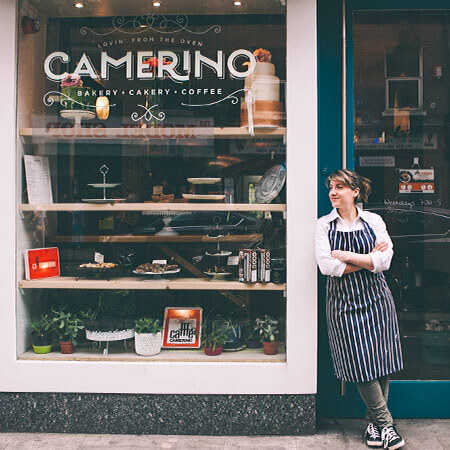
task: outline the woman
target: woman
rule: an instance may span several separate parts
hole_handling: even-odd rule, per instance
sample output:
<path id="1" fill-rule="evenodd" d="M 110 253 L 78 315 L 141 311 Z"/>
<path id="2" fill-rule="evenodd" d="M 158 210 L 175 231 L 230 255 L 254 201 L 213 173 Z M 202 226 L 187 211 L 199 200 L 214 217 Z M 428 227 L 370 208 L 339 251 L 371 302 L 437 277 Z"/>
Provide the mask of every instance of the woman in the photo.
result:
<path id="1" fill-rule="evenodd" d="M 405 443 L 394 426 L 392 417 L 387 406 L 389 374 L 402 370 L 403 366 L 398 326 L 393 298 L 382 272 L 388 269 L 393 255 L 392 243 L 381 216 L 362 210 L 355 205 L 360 202 L 366 202 L 370 191 L 370 180 L 344 168 L 331 174 L 326 181 L 333 210 L 318 220 L 316 232 L 316 259 L 322 274 L 327 275 L 326 302 L 327 327 L 335 375 L 339 379 L 355 383 L 367 409 L 366 417 L 368 424 L 364 435 L 368 446 L 387 448 L 393 450 L 402 447 Z"/>

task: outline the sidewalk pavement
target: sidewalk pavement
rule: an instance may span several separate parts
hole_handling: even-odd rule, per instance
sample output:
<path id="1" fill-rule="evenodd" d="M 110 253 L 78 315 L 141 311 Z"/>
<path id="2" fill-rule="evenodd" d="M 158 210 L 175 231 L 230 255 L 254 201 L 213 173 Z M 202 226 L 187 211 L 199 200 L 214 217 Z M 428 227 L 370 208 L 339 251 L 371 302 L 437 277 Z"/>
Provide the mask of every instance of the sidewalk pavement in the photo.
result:
<path id="1" fill-rule="evenodd" d="M 34 449 L 56 450 L 89 449 L 105 449 L 124 450 L 140 448 L 145 449 L 166 449 L 181 450 L 200 449 L 217 450 L 247 449 L 256 450 L 335 449 L 357 450 L 368 449 L 362 438 L 362 433 L 365 423 L 361 420 L 339 419 L 319 420 L 316 435 L 309 436 L 209 436 L 165 435 L 107 435 L 23 433 L 0 433 L 0 449 Z M 397 421 L 398 430 L 406 440 L 405 450 L 450 450 L 450 419 L 402 419 Z"/>

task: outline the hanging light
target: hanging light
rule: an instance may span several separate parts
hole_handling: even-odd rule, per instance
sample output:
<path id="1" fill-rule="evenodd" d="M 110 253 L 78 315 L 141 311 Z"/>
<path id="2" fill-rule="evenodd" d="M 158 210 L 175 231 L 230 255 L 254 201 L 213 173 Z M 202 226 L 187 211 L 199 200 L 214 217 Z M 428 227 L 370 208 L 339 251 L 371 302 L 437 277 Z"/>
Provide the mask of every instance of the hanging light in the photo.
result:
<path id="1" fill-rule="evenodd" d="M 154 2 L 153 0 L 153 6 L 156 7 L 162 6 L 161 5 L 160 1 L 155 0 Z"/>
<path id="2" fill-rule="evenodd" d="M 109 102 L 108 98 L 104 96 L 101 96 L 97 98 L 96 103 L 96 111 L 97 115 L 100 120 L 106 120 L 109 116 Z"/>
<path id="3" fill-rule="evenodd" d="M 73 5 L 77 8 L 82 8 L 84 7 L 83 3 L 79 2 L 78 2 Z"/>
<path id="4" fill-rule="evenodd" d="M 241 6 L 242 4 L 242 2 L 238 0 L 235 0 L 233 3 L 234 6 Z"/>

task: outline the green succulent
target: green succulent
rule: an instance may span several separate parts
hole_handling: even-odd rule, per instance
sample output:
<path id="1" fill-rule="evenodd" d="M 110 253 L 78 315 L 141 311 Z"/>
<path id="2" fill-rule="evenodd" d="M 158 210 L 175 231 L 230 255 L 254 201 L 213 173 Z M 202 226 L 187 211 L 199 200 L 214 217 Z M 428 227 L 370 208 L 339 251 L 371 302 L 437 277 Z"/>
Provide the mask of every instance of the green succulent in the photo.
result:
<path id="1" fill-rule="evenodd" d="M 156 334 L 161 331 L 163 328 L 160 323 L 159 319 L 155 320 L 149 317 L 143 317 L 135 320 L 135 332 L 139 334 Z"/>
<path id="2" fill-rule="evenodd" d="M 82 319 L 75 314 L 70 312 L 65 309 L 56 310 L 52 308 L 51 313 L 51 325 L 52 329 L 56 332 L 60 341 L 70 341 L 73 345 L 77 345 L 77 337 L 80 331 L 80 330 L 84 329 L 84 325 Z"/>

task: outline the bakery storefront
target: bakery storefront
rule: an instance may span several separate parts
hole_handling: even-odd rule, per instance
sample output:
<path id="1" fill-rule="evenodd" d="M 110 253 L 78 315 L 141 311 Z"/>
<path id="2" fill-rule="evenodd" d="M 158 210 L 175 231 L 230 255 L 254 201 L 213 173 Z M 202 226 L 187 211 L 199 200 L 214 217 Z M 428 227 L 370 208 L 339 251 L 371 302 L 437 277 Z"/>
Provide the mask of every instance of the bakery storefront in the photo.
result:
<path id="1" fill-rule="evenodd" d="M 303 182 L 315 186 L 314 169 L 303 180 L 287 176 L 289 164 L 300 166 L 297 155 L 287 156 L 288 142 L 300 133 L 312 150 L 303 162 L 305 169 L 315 167 L 315 113 L 304 131 L 287 126 L 288 102 L 305 101 L 305 91 L 313 112 L 315 106 L 315 48 L 305 44 L 303 61 L 309 59 L 311 69 L 287 86 L 288 71 L 297 72 L 299 60 L 287 69 L 287 39 L 300 40 L 296 33 L 315 33 L 314 5 L 293 5 L 290 18 L 306 22 L 302 31 L 289 25 L 285 2 L 163 2 L 88 0 L 78 2 L 27 0 L 7 3 L 2 14 L 4 72 L 9 79 L 7 117 L 9 137 L 4 166 L 11 202 L 4 236 L 10 261 L 2 276 L 10 301 L 1 302 L 5 338 L 2 381 L 3 401 L 15 410 L 20 402 L 32 414 L 55 404 L 70 403 L 65 431 L 210 434 L 236 433 L 288 433 L 313 432 L 316 354 L 316 270 L 312 253 L 316 196 L 312 195 L 301 210 L 287 213 L 287 203 Z M 58 406 L 38 424 L 15 425 L 12 417 L 2 419 L 5 429 L 56 430 L 54 422 L 66 412 Z M 303 227 L 304 215 L 309 216 L 309 232 Z"/>
<path id="2" fill-rule="evenodd" d="M 10 431 L 42 431 L 185 434 L 313 434 L 316 417 L 361 417 L 364 409 L 351 386 L 342 385 L 333 378 L 324 323 L 323 278 L 317 276 L 313 240 L 316 218 L 330 210 L 324 183 L 327 174 L 340 167 L 354 168 L 375 183 L 369 209 L 383 214 L 397 251 L 387 278 L 396 301 L 406 367 L 391 384 L 391 408 L 396 417 L 446 417 L 449 382 L 449 229 L 448 70 L 448 13 L 438 1 L 407 8 L 400 2 L 353 2 L 282 0 L 228 2 L 108 0 L 61 1 L 9 0 L 2 3 L 0 50 L 3 81 L 1 119 L 3 145 L 2 300 L 0 305 L 2 429 Z"/>

